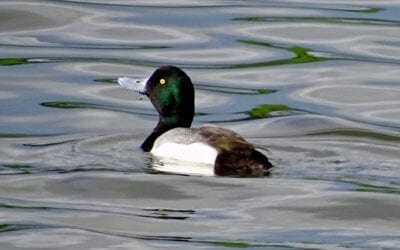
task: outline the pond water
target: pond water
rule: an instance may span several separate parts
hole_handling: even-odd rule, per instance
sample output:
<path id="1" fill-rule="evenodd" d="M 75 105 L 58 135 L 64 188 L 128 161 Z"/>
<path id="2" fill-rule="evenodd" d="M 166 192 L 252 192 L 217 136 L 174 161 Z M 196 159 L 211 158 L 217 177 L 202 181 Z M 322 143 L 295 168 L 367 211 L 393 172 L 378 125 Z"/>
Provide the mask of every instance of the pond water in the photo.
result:
<path id="1" fill-rule="evenodd" d="M 301 249 L 305 248 L 322 249 L 400 247 L 400 1 L 337 0 L 331 1 L 298 0 L 272 1 L 131 1 L 125 0 L 103 1 L 39 1 L 0 1 L 0 245 L 2 249 L 155 249 L 168 247 L 214 249 L 239 248 Z M 195 126 L 210 123 L 233 129 L 252 142 L 268 148 L 266 153 L 276 167 L 269 178 L 224 178 L 158 174 L 149 168 L 150 156 L 138 147 L 157 123 L 157 115 L 149 101 L 119 87 L 115 80 L 120 76 L 145 77 L 165 63 L 180 66 L 191 76 L 196 88 L 196 109 Z"/>

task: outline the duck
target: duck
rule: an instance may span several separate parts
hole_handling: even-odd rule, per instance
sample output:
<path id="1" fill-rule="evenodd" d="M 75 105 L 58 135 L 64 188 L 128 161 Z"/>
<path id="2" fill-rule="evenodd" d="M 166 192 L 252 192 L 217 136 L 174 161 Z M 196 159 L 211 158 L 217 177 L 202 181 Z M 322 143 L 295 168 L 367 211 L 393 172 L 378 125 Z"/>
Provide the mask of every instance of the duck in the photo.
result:
<path id="1" fill-rule="evenodd" d="M 169 159 L 175 162 L 184 162 L 183 166 L 198 166 L 202 168 L 207 166 L 208 172 L 215 176 L 254 177 L 261 177 L 269 175 L 270 170 L 273 166 L 265 155 L 260 152 L 256 146 L 250 143 L 233 130 L 212 125 L 206 125 L 196 128 L 191 127 L 195 112 L 195 95 L 194 86 L 189 76 L 179 67 L 168 65 L 156 69 L 150 77 L 142 79 L 135 79 L 127 77 L 118 77 L 118 83 L 123 87 L 136 92 L 149 98 L 159 115 L 158 123 L 141 145 L 142 150 L 150 153 L 158 159 Z"/>

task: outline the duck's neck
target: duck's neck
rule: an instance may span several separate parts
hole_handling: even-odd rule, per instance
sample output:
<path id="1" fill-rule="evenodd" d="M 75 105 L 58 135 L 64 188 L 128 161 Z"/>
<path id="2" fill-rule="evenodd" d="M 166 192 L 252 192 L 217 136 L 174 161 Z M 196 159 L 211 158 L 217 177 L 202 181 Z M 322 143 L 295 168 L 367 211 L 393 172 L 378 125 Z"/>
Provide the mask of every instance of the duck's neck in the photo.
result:
<path id="1" fill-rule="evenodd" d="M 153 131 L 146 139 L 142 144 L 141 146 L 142 150 L 147 152 L 151 151 L 152 148 L 157 138 L 164 133 L 174 128 L 180 127 L 184 127 L 188 128 L 190 127 L 193 120 L 193 114 L 190 114 L 190 113 L 183 116 L 174 116 L 164 117 L 160 116 L 157 126 L 155 127 Z"/>

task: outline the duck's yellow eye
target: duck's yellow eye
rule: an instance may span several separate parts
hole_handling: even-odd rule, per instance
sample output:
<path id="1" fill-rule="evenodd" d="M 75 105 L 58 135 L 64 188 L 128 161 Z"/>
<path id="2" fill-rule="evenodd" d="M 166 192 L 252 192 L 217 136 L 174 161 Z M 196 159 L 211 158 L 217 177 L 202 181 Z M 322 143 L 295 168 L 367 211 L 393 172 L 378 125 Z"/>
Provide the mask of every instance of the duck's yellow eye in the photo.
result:
<path id="1" fill-rule="evenodd" d="M 162 86 L 163 85 L 167 82 L 166 81 L 163 77 L 162 80 L 161 78 L 159 82 Z"/>

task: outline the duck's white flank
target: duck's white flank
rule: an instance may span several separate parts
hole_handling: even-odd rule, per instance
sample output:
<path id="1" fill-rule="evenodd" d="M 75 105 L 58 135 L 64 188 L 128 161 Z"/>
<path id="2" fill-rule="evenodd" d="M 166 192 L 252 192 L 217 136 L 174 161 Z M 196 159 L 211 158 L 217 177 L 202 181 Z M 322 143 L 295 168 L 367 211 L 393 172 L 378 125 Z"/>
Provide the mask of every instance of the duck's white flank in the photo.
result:
<path id="1" fill-rule="evenodd" d="M 155 170 L 167 173 L 180 174 L 186 175 L 203 176 L 215 176 L 214 170 L 214 166 L 209 164 L 191 163 L 184 162 L 180 161 L 170 160 L 165 160 L 164 158 L 164 160 L 157 162 L 154 163 L 152 167 Z"/>
<path id="2" fill-rule="evenodd" d="M 205 143 L 199 142 L 188 144 L 182 144 L 170 142 L 166 142 L 156 146 L 151 151 L 152 154 L 158 158 L 160 162 L 154 165 L 154 169 L 164 172 L 193 175 L 212 176 L 214 175 L 214 165 L 218 152 L 216 150 Z"/>
<path id="3" fill-rule="evenodd" d="M 183 161 L 190 163 L 194 163 L 207 164 L 214 165 L 216 158 L 218 154 L 217 150 L 203 142 L 197 142 L 189 144 L 182 144 L 171 142 L 166 142 L 159 145 L 155 145 L 151 151 L 152 154 L 160 158 L 168 158 Z"/>

